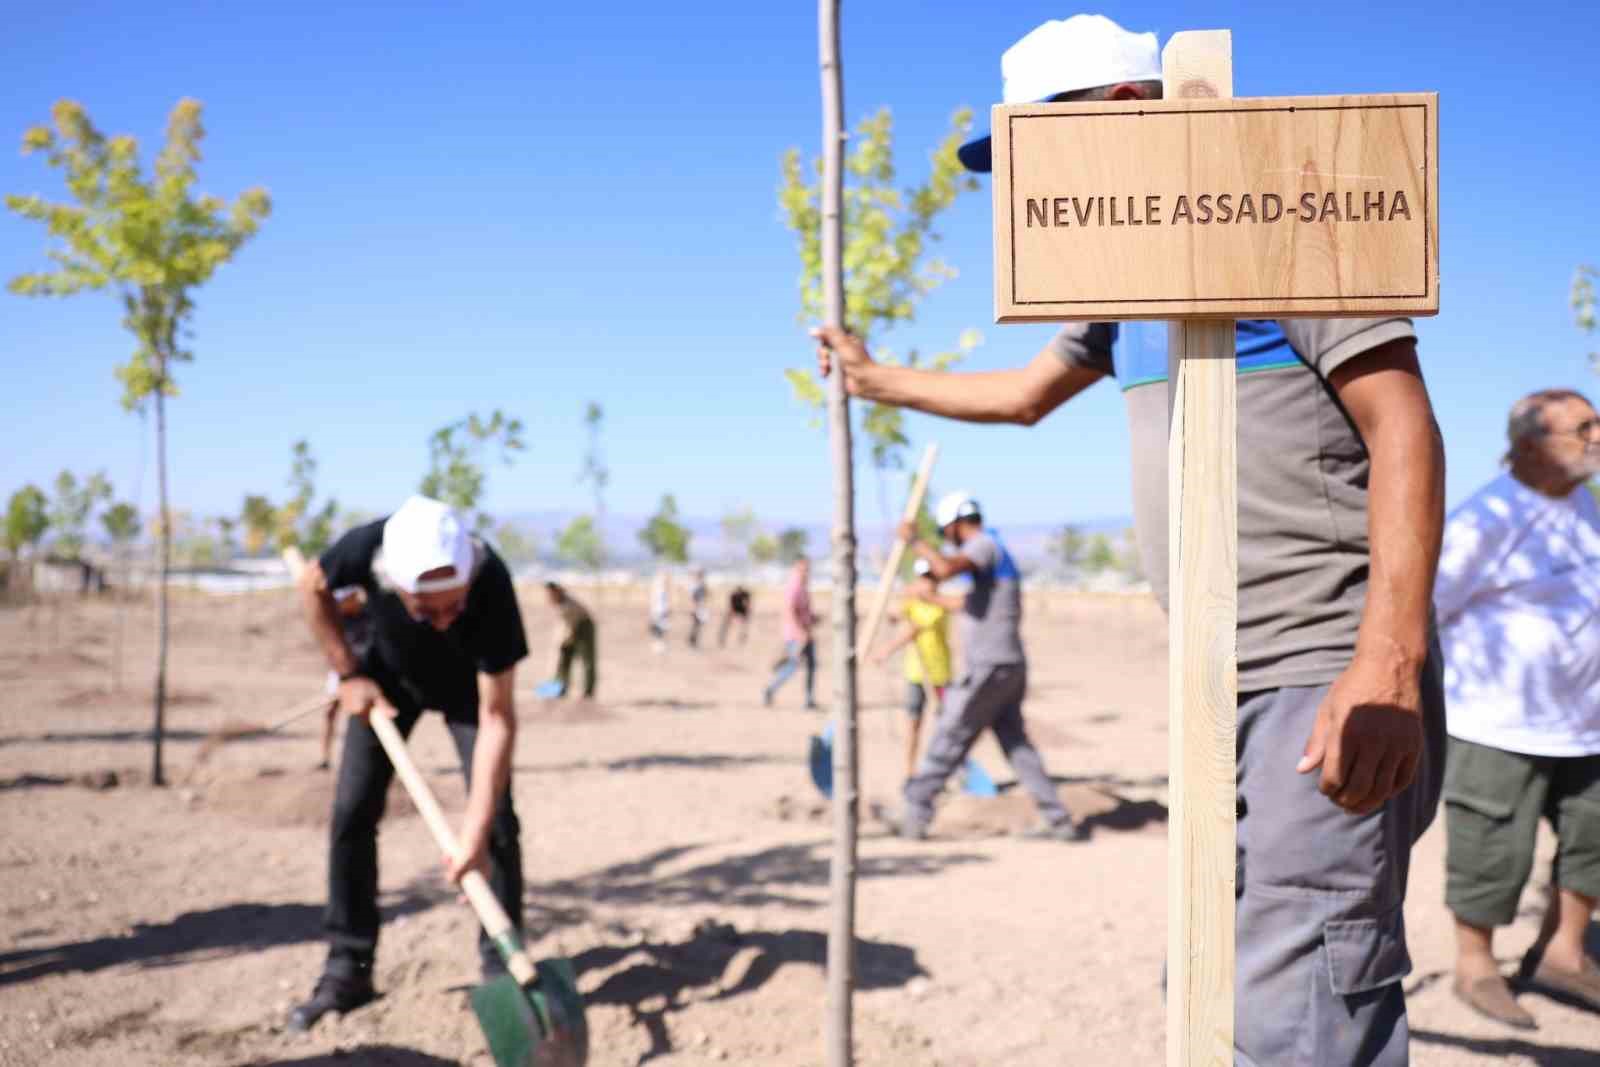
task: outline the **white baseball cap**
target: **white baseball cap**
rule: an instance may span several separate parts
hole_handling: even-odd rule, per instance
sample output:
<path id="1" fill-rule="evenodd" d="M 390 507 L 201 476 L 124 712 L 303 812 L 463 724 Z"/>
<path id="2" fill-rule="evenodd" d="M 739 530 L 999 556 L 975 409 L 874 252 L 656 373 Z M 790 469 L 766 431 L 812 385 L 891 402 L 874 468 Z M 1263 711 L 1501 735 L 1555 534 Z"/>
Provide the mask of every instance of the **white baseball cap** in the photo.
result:
<path id="1" fill-rule="evenodd" d="M 931 572 L 931 565 L 929 561 L 923 558 L 919 557 L 914 560 L 912 569 L 915 576 L 919 577 L 928 576 Z"/>
<path id="2" fill-rule="evenodd" d="M 1128 82 L 1161 80 L 1162 72 L 1158 42 L 1155 33 L 1132 33 L 1111 19 L 1099 14 L 1078 14 L 1066 19 L 1049 21 L 1032 30 L 1002 54 L 1003 103 L 1025 103 L 1043 101 L 1062 93 Z M 991 143 L 988 134 L 960 147 L 957 154 L 968 171 L 987 172 L 991 170 Z"/>
<path id="3" fill-rule="evenodd" d="M 400 589 L 411 594 L 453 590 L 470 583 L 474 552 L 470 532 L 457 513 L 443 502 L 420 496 L 412 496 L 386 521 L 383 529 L 382 568 L 389 580 Z M 422 580 L 422 574 L 446 567 L 455 569 L 451 576 Z"/>
<path id="4" fill-rule="evenodd" d="M 935 510 L 935 521 L 941 532 L 960 519 L 976 517 L 982 513 L 977 501 L 964 489 L 943 495 L 939 500 Z"/>

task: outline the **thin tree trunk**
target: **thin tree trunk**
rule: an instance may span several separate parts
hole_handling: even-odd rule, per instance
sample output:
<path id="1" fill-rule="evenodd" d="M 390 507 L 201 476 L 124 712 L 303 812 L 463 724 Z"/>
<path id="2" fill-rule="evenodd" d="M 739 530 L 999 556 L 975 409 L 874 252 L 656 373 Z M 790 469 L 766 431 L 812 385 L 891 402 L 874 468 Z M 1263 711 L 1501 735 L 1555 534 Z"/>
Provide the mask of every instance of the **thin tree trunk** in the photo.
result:
<path id="1" fill-rule="evenodd" d="M 170 566 L 171 526 L 168 499 L 165 416 L 163 387 L 165 364 L 163 359 L 154 401 L 156 416 L 159 528 L 158 605 L 158 644 L 154 694 L 153 748 L 151 781 L 156 787 L 165 785 L 162 760 L 168 643 L 168 577 Z"/>
<path id="2" fill-rule="evenodd" d="M 112 593 L 115 604 L 116 615 L 114 653 L 113 692 L 121 693 L 123 686 L 123 654 L 127 601 L 131 584 L 131 566 L 125 546 L 118 546 L 116 552 L 122 573 L 119 585 L 114 585 Z"/>
<path id="3" fill-rule="evenodd" d="M 832 912 L 827 957 L 826 1064 L 830 1067 L 849 1067 L 853 1064 L 852 1003 L 855 981 L 855 909 L 859 805 L 858 736 L 855 648 L 855 549 L 853 472 L 850 411 L 841 373 L 829 376 L 828 406 L 835 500 L 832 536 L 834 586 L 832 600 L 834 636 L 835 698 L 835 730 L 833 760 L 834 808 L 834 844 L 830 882 Z M 819 0 L 819 54 L 823 117 L 823 176 L 821 190 L 821 275 L 826 323 L 843 325 L 845 308 L 842 266 L 842 161 L 844 132 L 839 37 L 839 0 Z"/>

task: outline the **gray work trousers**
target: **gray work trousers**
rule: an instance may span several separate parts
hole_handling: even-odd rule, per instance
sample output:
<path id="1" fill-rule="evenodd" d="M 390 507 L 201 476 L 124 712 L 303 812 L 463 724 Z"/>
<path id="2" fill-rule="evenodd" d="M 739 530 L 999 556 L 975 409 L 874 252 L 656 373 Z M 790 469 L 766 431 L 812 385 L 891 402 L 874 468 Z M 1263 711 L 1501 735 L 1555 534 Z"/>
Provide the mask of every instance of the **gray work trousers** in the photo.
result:
<path id="1" fill-rule="evenodd" d="M 1412 785 L 1365 818 L 1347 814 L 1318 791 L 1320 772 L 1297 774 L 1295 769 L 1328 686 L 1285 688 L 1240 697 L 1237 757 L 1238 809 L 1235 1067 L 1405 1067 L 1409 1062 L 1409 1032 L 1401 980 L 1411 971 L 1403 915 L 1411 849 L 1434 818 L 1442 786 L 1445 740 L 1444 701 L 1437 659 L 1431 659 L 1423 674 L 1424 752 Z"/>
<path id="2" fill-rule="evenodd" d="M 916 773 L 908 781 L 904 790 L 906 819 L 925 825 L 932 820 L 935 799 L 951 775 L 963 766 L 970 749 L 985 729 L 992 729 L 1023 788 L 1032 796 L 1045 820 L 1052 825 L 1068 817 L 1039 754 L 1027 736 L 1021 705 L 1026 690 L 1027 672 L 1025 663 L 971 669 L 946 691 L 943 713 Z"/>

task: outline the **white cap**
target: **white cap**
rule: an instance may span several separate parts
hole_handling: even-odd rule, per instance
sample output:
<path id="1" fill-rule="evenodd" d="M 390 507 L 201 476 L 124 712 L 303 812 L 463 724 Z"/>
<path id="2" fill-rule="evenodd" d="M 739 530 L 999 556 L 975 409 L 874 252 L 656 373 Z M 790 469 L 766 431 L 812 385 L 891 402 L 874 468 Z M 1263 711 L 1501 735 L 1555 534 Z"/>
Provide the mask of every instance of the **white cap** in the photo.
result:
<path id="1" fill-rule="evenodd" d="M 413 495 L 384 524 L 382 551 L 382 569 L 390 581 L 401 590 L 412 594 L 450 590 L 464 587 L 470 582 L 474 553 L 470 532 L 455 511 L 440 501 Z M 456 572 L 449 577 L 420 580 L 423 573 L 450 566 Z"/>
<path id="2" fill-rule="evenodd" d="M 1162 71 L 1157 38 L 1154 33 L 1131 33 L 1103 15 L 1079 14 L 1066 19 L 1048 21 L 1027 34 L 1002 55 L 1003 101 L 1008 104 L 1040 101 L 1060 93 L 1128 82 L 1162 80 Z"/>
<path id="3" fill-rule="evenodd" d="M 960 519 L 979 516 L 981 512 L 977 501 L 966 490 L 960 490 L 943 495 L 938 502 L 935 511 L 935 522 L 941 531 Z"/>
<path id="4" fill-rule="evenodd" d="M 928 560 L 918 557 L 913 561 L 913 572 L 915 576 L 919 577 L 928 576 L 931 572 L 931 565 Z"/>

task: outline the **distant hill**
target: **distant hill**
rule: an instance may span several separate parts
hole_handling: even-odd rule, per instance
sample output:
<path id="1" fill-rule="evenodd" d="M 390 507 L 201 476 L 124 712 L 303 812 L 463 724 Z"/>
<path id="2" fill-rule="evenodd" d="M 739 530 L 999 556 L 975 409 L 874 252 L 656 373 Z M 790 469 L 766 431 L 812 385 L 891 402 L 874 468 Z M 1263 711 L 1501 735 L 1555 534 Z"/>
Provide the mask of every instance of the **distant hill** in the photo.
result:
<path id="1" fill-rule="evenodd" d="M 496 522 L 512 522 L 521 532 L 534 534 L 541 557 L 552 554 L 558 533 L 579 513 L 572 511 L 531 511 L 496 516 Z M 602 533 L 613 560 L 620 564 L 644 561 L 648 557 L 637 537 L 648 517 L 608 515 Z M 1023 523 L 1000 526 L 999 531 L 1020 563 L 1033 563 L 1046 558 L 1048 540 L 1066 523 Z M 711 564 L 730 559 L 736 550 L 724 542 L 719 518 L 682 516 L 679 521 L 692 532 L 691 559 Z M 828 554 L 830 522 L 796 523 L 773 520 L 763 524 L 772 535 L 793 525 L 806 530 L 812 557 Z M 894 529 L 882 523 L 858 522 L 857 535 L 863 555 L 871 559 L 888 548 Z M 1086 520 L 1072 523 L 1085 533 L 1117 533 L 1132 526 L 1132 519 L 1124 516 Z"/>

